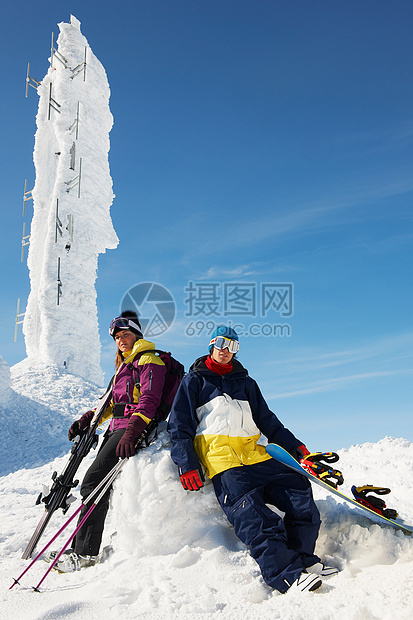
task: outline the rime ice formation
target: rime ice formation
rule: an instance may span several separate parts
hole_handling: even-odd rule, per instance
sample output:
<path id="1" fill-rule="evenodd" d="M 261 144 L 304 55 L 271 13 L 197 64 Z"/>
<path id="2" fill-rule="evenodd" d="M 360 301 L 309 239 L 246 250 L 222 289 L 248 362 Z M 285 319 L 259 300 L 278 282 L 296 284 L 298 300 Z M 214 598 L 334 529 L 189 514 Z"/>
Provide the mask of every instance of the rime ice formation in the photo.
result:
<path id="1" fill-rule="evenodd" d="M 98 255 L 117 246 L 118 241 L 110 216 L 110 207 L 113 199 L 112 184 L 108 163 L 109 135 L 113 122 L 109 106 L 110 91 L 105 70 L 93 53 L 80 29 L 80 22 L 71 15 L 70 23 L 61 23 L 57 46 L 52 52 L 49 70 L 38 88 L 39 100 L 34 152 L 36 179 L 33 191 L 33 212 L 28 259 L 31 289 L 26 310 L 23 327 L 28 358 L 47 364 L 55 364 L 60 368 L 98 384 L 102 384 L 103 376 L 100 364 L 100 342 L 98 327 L 95 285 Z"/>
<path id="2" fill-rule="evenodd" d="M 0 402 L 6 401 L 10 391 L 10 380 L 11 382 L 10 373 L 10 368 L 0 354 Z"/>

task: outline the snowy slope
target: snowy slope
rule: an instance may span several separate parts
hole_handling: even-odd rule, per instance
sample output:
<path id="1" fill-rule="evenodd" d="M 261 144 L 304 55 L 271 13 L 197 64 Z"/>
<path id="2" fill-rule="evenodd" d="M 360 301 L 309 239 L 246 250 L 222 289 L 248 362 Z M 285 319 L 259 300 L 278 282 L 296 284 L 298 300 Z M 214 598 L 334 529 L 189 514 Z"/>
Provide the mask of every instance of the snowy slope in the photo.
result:
<path id="1" fill-rule="evenodd" d="M 67 429 L 74 417 L 90 408 L 103 391 L 93 384 L 59 369 L 56 364 L 34 363 L 27 359 L 14 366 L 11 370 L 11 383 L 0 402 L 0 418 L 2 422 L 2 440 L 0 444 L 0 474 L 4 475 L 25 467 L 30 468 L 40 466 L 59 455 L 64 455 L 68 451 L 67 436 Z"/>
<path id="2" fill-rule="evenodd" d="M 49 574 L 40 594 L 30 588 L 39 582 L 48 565 L 38 561 L 24 578 L 21 585 L 8 590 L 12 582 L 27 566 L 21 555 L 42 513 L 42 507 L 33 505 L 43 482 L 48 484 L 52 471 L 63 469 L 70 445 L 66 438 L 67 427 L 80 410 L 88 408 L 97 395 L 96 388 L 78 378 L 62 373 L 51 367 L 45 377 L 22 363 L 11 369 L 13 396 L 0 411 L 5 449 L 0 459 L 0 516 L 2 525 L 0 543 L 1 608 L 3 617 L 18 620 L 99 620 L 103 617 L 155 619 L 166 618 L 241 618 L 300 620 L 397 618 L 411 620 L 413 605 L 413 538 L 391 529 L 373 524 L 349 506 L 339 504 L 336 497 L 316 487 L 314 493 L 323 521 L 316 551 L 343 570 L 340 574 L 326 582 L 316 593 L 279 595 L 264 584 L 257 566 L 237 538 L 216 502 L 211 483 L 198 493 L 184 493 L 169 454 L 169 437 L 163 430 L 156 443 L 128 461 L 115 487 L 104 537 L 104 545 L 112 544 L 115 551 L 104 563 L 72 575 Z M 398 509 L 402 518 L 413 522 L 413 444 L 403 439 L 385 438 L 376 444 L 357 445 L 340 451 L 340 467 L 344 473 L 347 492 L 352 483 L 387 485 L 393 489 L 387 505 Z M 69 515 L 56 514 L 43 539 L 43 544 Z M 94 454 L 82 466 L 81 476 Z M 16 428 L 18 417 L 25 420 Z"/>

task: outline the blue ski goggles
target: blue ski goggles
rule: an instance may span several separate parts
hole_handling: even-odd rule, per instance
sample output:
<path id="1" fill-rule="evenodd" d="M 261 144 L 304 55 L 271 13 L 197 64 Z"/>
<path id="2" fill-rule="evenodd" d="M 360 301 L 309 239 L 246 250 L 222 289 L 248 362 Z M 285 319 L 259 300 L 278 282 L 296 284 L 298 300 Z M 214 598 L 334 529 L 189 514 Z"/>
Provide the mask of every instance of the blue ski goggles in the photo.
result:
<path id="1" fill-rule="evenodd" d="M 132 328 L 140 333 L 141 333 L 141 329 L 138 324 L 131 319 L 122 317 L 117 317 L 111 321 L 109 329 L 109 334 L 113 337 L 116 329 L 128 329 Z"/>
<path id="2" fill-rule="evenodd" d="M 235 340 L 227 338 L 223 336 L 218 336 L 211 340 L 208 346 L 212 346 L 220 350 L 227 348 L 230 353 L 234 354 L 238 352 L 239 348 L 239 342 Z"/>

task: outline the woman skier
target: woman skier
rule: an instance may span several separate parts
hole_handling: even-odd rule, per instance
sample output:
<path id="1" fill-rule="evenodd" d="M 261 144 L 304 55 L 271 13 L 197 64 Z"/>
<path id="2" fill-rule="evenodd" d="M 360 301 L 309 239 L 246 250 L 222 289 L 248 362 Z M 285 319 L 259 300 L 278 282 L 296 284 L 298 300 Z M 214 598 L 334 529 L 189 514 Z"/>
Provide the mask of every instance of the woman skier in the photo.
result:
<path id="1" fill-rule="evenodd" d="M 102 444 L 94 461 L 86 473 L 81 486 L 81 495 L 83 500 L 89 495 L 113 468 L 120 458 L 127 458 L 134 455 L 137 441 L 149 423 L 153 419 L 160 404 L 166 371 L 166 366 L 159 356 L 152 352 L 155 347 L 153 343 L 144 339 L 137 315 L 132 311 L 124 311 L 120 316 L 112 320 L 109 331 L 117 346 L 115 362 L 116 372 L 112 381 L 112 402 L 103 415 L 101 423 L 112 418 L 108 429 L 105 433 Z M 53 568 L 61 572 L 72 572 L 95 564 L 98 560 L 105 520 L 109 505 L 110 488 L 74 538 L 73 549 L 67 549 Z M 78 435 L 88 429 L 94 415 L 94 411 L 88 411 L 78 420 L 73 423 L 68 432 L 68 436 L 71 441 Z M 52 551 L 45 557 L 46 561 L 53 561 L 58 552 Z M 80 513 L 79 523 L 88 510 L 87 504 Z"/>

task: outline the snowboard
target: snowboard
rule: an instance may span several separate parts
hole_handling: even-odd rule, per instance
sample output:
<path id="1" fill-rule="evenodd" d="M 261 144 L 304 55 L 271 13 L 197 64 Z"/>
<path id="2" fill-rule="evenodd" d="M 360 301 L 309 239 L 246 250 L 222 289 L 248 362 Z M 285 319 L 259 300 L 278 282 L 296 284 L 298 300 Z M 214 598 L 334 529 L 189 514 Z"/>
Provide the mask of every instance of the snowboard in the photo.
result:
<path id="1" fill-rule="evenodd" d="M 267 453 L 273 458 L 291 469 L 304 476 L 314 483 L 322 487 L 326 490 L 338 496 L 358 509 L 367 517 L 376 523 L 389 525 L 397 529 L 401 530 L 407 535 L 413 534 L 413 525 L 409 525 L 399 518 L 395 519 L 389 519 L 360 504 L 354 499 L 320 479 L 316 476 L 310 473 L 305 469 L 286 451 L 281 447 L 276 444 L 271 443 L 266 446 Z"/>

